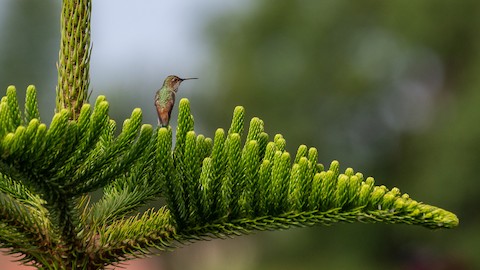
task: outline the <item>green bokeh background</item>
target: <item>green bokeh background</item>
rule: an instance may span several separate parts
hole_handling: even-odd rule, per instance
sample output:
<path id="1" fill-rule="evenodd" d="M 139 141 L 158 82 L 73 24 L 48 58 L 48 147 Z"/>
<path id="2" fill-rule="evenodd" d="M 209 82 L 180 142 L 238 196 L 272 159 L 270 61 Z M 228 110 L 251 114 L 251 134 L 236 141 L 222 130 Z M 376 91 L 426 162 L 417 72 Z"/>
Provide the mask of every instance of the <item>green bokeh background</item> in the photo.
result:
<path id="1" fill-rule="evenodd" d="M 460 227 L 450 230 L 436 231 L 401 225 L 343 224 L 275 232 L 264 232 L 233 239 L 198 243 L 147 261 L 163 269 L 466 269 L 480 269 L 480 238 L 478 209 L 480 185 L 475 172 L 480 164 L 480 2 L 473 0 L 454 1 L 440 0 L 404 1 L 292 1 L 257 0 L 248 4 L 246 9 L 229 11 L 219 17 L 212 17 L 202 34 L 213 55 L 197 73 L 202 82 L 189 97 L 199 132 L 211 137 L 217 127 L 228 127 L 234 105 L 244 105 L 248 117 L 257 116 L 264 120 L 268 134 L 282 133 L 287 141 L 287 149 L 293 153 L 301 143 L 318 148 L 320 161 L 328 165 L 333 158 L 339 160 L 343 169 L 350 167 L 376 179 L 376 183 L 399 188 L 415 199 L 447 209 L 457 214 L 460 220 Z M 14 83 L 19 91 L 34 83 L 39 90 L 41 113 L 45 121 L 50 118 L 54 107 L 59 31 L 59 3 L 51 1 L 27 1 L 9 0 L 8 9 L 1 11 L 0 40 L 0 89 Z M 114 108 L 129 108 L 137 106 L 130 97 L 119 94 L 109 99 Z M 112 117 L 120 123 L 130 110 L 119 113 L 112 111 Z M 135 80 L 136 73 L 128 74 Z M 141 108 L 152 113 L 152 108 Z M 112 77 L 112 87 L 117 87 Z"/>

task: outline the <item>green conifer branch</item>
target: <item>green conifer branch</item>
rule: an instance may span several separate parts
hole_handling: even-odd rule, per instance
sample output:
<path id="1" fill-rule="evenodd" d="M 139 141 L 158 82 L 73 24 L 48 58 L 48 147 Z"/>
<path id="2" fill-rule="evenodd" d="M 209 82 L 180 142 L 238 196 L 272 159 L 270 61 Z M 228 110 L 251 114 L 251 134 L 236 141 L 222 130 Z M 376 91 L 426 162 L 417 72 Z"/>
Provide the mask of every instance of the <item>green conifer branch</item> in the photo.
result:
<path id="1" fill-rule="evenodd" d="M 37 92 L 34 86 L 30 84 L 27 88 L 25 104 L 25 118 L 24 123 L 29 123 L 31 120 L 36 119 L 40 120 L 37 98 L 36 94 Z"/>
<path id="2" fill-rule="evenodd" d="M 48 212 L 44 206 L 46 202 L 38 196 L 33 194 L 21 184 L 0 173 L 0 207 L 0 247 L 9 248 L 11 253 L 22 253 L 26 255 L 25 260 L 38 258 L 43 253 L 51 248 L 50 244 L 52 239 L 58 239 L 57 235 L 52 234 Z M 38 245 L 38 243 L 43 243 L 43 245 Z"/>
<path id="3" fill-rule="evenodd" d="M 71 119 L 77 119 L 83 105 L 88 100 L 89 76 L 89 66 L 91 51 L 90 32 L 91 0 L 62 0 L 61 25 L 61 38 L 59 56 L 59 62 L 57 63 L 58 77 L 56 100 L 56 108 L 58 113 L 63 109 L 67 109 Z"/>
<path id="4" fill-rule="evenodd" d="M 329 224 L 336 222 L 376 222 L 418 224 L 430 228 L 455 227 L 459 220 L 451 213 L 441 209 L 414 201 L 396 188 L 389 190 L 384 186 L 374 186 L 373 178 L 364 179 L 362 173 L 355 173 L 350 167 L 341 175 L 338 162 L 334 161 L 328 170 L 324 171 L 322 165 L 317 163 L 318 154 L 315 148 L 308 149 L 303 145 L 299 147 L 293 165 L 290 164 L 290 156 L 285 150 L 286 143 L 282 136 L 277 134 L 272 142 L 265 144 L 264 156 L 260 156 L 256 137 L 266 138 L 261 120 L 253 118 L 248 135 L 243 150 L 240 144 L 240 136 L 233 131 L 243 131 L 243 109 L 236 107 L 229 135 L 225 141 L 222 130 L 217 130 L 213 144 L 212 156 L 203 160 L 198 186 L 199 192 L 192 191 L 192 185 L 187 182 L 176 188 L 184 195 L 180 196 L 173 191 L 171 196 L 179 196 L 169 199 L 168 208 L 177 211 L 183 209 L 179 216 L 173 215 L 174 219 L 182 225 L 177 227 L 179 234 L 190 240 L 202 235 L 226 235 L 256 229 L 260 230 L 275 229 L 279 227 L 312 225 L 316 223 Z M 191 138 L 186 141 L 194 141 L 190 121 L 180 122 L 177 130 L 185 134 L 177 134 L 177 138 Z M 222 153 L 217 146 L 223 144 L 226 151 L 226 162 L 217 164 L 225 170 L 215 171 L 212 163 Z M 179 119 L 193 119 L 187 115 L 190 110 L 182 107 L 189 104 L 183 99 L 180 103 L 180 112 Z M 221 180 L 220 191 L 213 185 L 215 177 Z M 185 154 L 196 149 L 186 147 Z M 209 213 L 208 216 L 196 216 L 197 213 Z M 212 202 L 219 202 L 214 208 Z M 188 166 L 197 166 L 195 162 Z M 185 194 L 185 188 L 191 191 Z M 180 165 L 173 168 L 184 168 Z M 191 198 L 197 195 L 201 198 Z M 192 203 L 201 204 L 192 206 Z"/>
<path id="5" fill-rule="evenodd" d="M 90 213 L 84 215 L 90 219 L 86 222 L 97 225 L 102 224 L 107 224 L 111 222 L 122 218 L 138 209 L 139 207 L 156 198 L 160 195 L 162 189 L 161 180 L 151 181 L 153 175 L 156 175 L 155 165 L 153 163 L 155 160 L 155 143 L 154 139 L 157 135 L 153 135 L 149 148 L 144 150 L 147 154 L 143 155 L 135 163 L 127 175 L 123 175 L 103 188 L 103 197 L 89 209 Z"/>
<path id="6" fill-rule="evenodd" d="M 29 119 L 29 115 L 35 115 L 36 89 L 31 85 L 27 91 L 25 115 L 19 113 L 15 88 L 9 87 L 0 104 L 1 129 L 0 182 L 0 230 L 8 235 L 0 236 L 3 247 L 26 254 L 25 261 L 39 265 L 55 265 L 59 267 L 100 267 L 150 253 L 149 248 L 171 249 L 184 242 L 249 233 L 256 230 L 271 230 L 340 222 L 364 222 L 403 223 L 423 226 L 429 228 L 450 228 L 458 225 L 458 218 L 448 211 L 413 200 L 396 188 L 389 189 L 384 186 L 375 186 L 374 180 L 348 168 L 341 174 L 338 161 L 333 161 L 327 170 L 318 161 L 318 151 L 301 144 L 293 158 L 285 151 L 286 141 L 279 133 L 270 142 L 261 119 L 252 118 L 244 141 L 242 137 L 245 111 L 242 107 L 235 108 L 228 134 L 222 129 L 217 129 L 213 140 L 196 134 L 188 100 L 180 100 L 176 145 L 172 147 L 172 131 L 171 127 L 154 129 L 149 125 L 141 125 L 142 114 L 138 108 L 134 110 L 130 119 L 125 120 L 121 133 L 115 137 L 116 124 L 108 116 L 108 103 L 103 95 L 98 98 L 92 111 L 90 104 L 83 105 L 77 121 L 69 120 L 67 111 L 63 110 L 55 114 L 48 128 L 36 118 Z M 159 197 L 165 198 L 167 204 L 158 211 L 149 210 L 143 214 L 135 214 L 138 208 Z M 91 204 L 88 192 L 102 187 L 104 192 L 101 199 Z"/>
<path id="7" fill-rule="evenodd" d="M 95 245 L 91 245 L 92 250 L 91 254 L 95 254 L 95 257 L 91 259 L 97 264 L 109 264 L 137 257 L 144 256 L 152 252 L 147 249 L 154 248 L 161 251 L 174 249 L 176 241 L 175 238 L 175 228 L 172 224 L 172 221 L 167 209 L 164 207 L 157 211 L 149 210 L 141 215 L 114 222 L 111 226 L 105 226 L 101 227 L 98 233 L 99 238 L 95 239 Z"/>

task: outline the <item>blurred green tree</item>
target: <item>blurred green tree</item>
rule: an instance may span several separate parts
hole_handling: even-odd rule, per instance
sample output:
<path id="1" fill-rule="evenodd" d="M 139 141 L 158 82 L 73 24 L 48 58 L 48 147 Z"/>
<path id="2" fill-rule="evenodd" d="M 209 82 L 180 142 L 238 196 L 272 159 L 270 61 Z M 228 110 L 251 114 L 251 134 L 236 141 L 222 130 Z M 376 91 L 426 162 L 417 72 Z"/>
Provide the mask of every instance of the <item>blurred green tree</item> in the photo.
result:
<path id="1" fill-rule="evenodd" d="M 0 85 L 3 90 L 9 85 L 15 85 L 21 89 L 25 89 L 30 84 L 34 84 L 40 89 L 54 89 L 56 82 L 56 77 L 57 71 L 55 67 L 55 63 L 57 59 L 59 47 L 58 41 L 60 36 L 58 29 L 60 1 L 29 1 L 7 0 L 0 3 L 2 9 L 0 13 L 0 56 Z M 55 91 L 43 91 L 39 97 L 39 107 L 51 110 L 55 95 Z M 26 94 L 22 91 L 19 95 L 20 100 L 24 100 Z"/>

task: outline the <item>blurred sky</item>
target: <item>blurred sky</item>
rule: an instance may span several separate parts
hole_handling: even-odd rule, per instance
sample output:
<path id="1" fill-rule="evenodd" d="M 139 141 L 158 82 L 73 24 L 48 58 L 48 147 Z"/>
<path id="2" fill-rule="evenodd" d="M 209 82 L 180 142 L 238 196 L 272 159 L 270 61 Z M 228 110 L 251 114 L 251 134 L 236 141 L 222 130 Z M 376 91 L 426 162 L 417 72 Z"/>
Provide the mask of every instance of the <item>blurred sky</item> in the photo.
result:
<path id="1" fill-rule="evenodd" d="M 199 65 L 207 59 L 209 52 L 205 44 L 206 40 L 202 38 L 205 25 L 211 17 L 239 6 L 248 2 L 215 0 L 205 1 L 164 1 L 146 0 L 133 6 L 130 0 L 103 0 L 93 2 L 92 23 L 92 30 L 93 50 L 91 66 L 92 70 L 92 84 L 100 88 L 109 88 L 113 78 L 120 83 L 129 84 L 132 79 L 145 81 L 151 80 L 160 83 L 165 76 L 174 73 L 183 76 L 196 72 Z"/>
<path id="2" fill-rule="evenodd" d="M 90 71 L 91 79 L 92 99 L 101 94 L 105 94 L 110 102 L 112 117 L 118 121 L 123 121 L 135 107 L 140 107 L 144 112 L 144 122 L 156 124 L 156 117 L 153 107 L 154 92 L 161 87 L 165 76 L 173 74 L 183 77 L 193 77 L 200 76 L 199 72 L 212 65 L 210 61 L 211 51 L 205 34 L 206 28 L 211 19 L 231 11 L 241 12 L 249 6 L 249 1 L 224 1 L 218 0 L 196 1 L 191 0 L 181 1 L 165 1 L 145 0 L 135 4 L 126 0 L 93 1 L 92 12 L 92 24 L 91 28 L 93 45 Z M 53 44 L 56 48 L 43 57 L 52 61 L 42 63 L 52 76 L 47 89 L 40 89 L 40 110 L 46 122 L 52 116 L 44 114 L 52 111 L 56 81 L 55 63 L 58 57 L 59 39 L 54 35 Z M 8 11 L 21 0 L 0 0 L 0 39 L 5 29 L 10 26 L 5 24 L 3 19 L 8 19 Z M 3 90 L 10 84 L 15 84 L 19 89 L 24 87 L 21 83 L 40 85 L 25 73 L 25 77 L 15 81 L 8 81 L 0 86 Z M 183 96 L 190 97 L 193 85 L 200 89 L 199 85 L 208 83 L 208 78 L 204 77 L 194 83 L 185 83 L 182 87 Z M 117 108 L 115 100 L 128 100 L 130 108 Z M 10 47 L 6 44 L 0 44 L 0 51 L 7 52 Z M 57 36 L 60 30 L 59 22 L 58 27 L 50 30 Z M 60 13 L 60 1 L 58 1 L 56 12 Z M 25 63 L 14 63 L 20 67 Z M 38 37 L 28 37 L 34 40 Z M 16 39 L 9 42 L 15 43 Z"/>

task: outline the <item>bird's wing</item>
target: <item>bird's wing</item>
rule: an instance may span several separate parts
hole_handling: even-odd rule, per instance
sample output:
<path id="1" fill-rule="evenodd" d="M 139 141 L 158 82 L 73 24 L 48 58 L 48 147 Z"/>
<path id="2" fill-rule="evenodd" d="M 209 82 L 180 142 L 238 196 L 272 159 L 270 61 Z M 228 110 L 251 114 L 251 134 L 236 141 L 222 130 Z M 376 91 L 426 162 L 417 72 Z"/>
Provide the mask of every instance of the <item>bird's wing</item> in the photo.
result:
<path id="1" fill-rule="evenodd" d="M 173 109 L 175 102 L 176 95 L 175 92 L 172 91 L 172 95 L 170 100 L 167 103 L 167 107 L 169 108 L 168 113 L 168 117 L 170 120 L 171 113 L 173 110 Z"/>
<path id="2" fill-rule="evenodd" d="M 171 112 L 173 108 L 175 100 L 175 95 L 173 92 L 170 99 L 166 99 L 162 100 L 158 98 L 160 94 L 158 92 L 156 95 L 155 102 L 155 106 L 157 111 L 159 123 L 162 126 L 167 126 L 169 123 Z"/>

